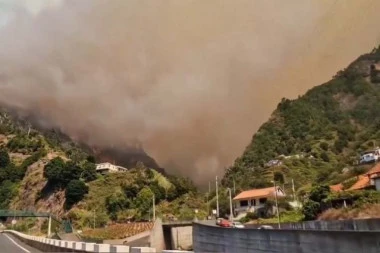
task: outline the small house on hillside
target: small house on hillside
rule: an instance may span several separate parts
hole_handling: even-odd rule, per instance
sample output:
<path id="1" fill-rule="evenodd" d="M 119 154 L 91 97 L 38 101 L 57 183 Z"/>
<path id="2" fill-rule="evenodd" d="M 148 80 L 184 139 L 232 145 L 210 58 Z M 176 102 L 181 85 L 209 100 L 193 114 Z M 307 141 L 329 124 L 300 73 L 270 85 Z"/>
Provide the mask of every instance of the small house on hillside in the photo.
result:
<path id="1" fill-rule="evenodd" d="M 103 174 L 117 172 L 123 172 L 128 170 L 129 169 L 120 166 L 114 165 L 110 163 L 106 162 L 107 163 L 101 163 L 96 165 L 96 172 Z"/>
<path id="2" fill-rule="evenodd" d="M 276 159 L 275 160 L 271 160 L 264 165 L 267 167 L 269 167 L 280 166 L 284 163 L 280 160 Z"/>
<path id="3" fill-rule="evenodd" d="M 379 160 L 380 156 L 380 149 L 378 146 L 376 149 L 364 152 L 361 154 L 359 163 L 362 164 L 375 162 Z"/>
<path id="4" fill-rule="evenodd" d="M 380 191 L 380 163 L 376 165 L 366 173 L 358 176 L 358 179 L 356 183 L 349 188 L 349 190 L 353 190 L 372 189 L 370 188 Z"/>
<path id="5" fill-rule="evenodd" d="M 256 212 L 260 209 L 265 207 L 265 203 L 266 203 L 268 199 L 274 199 L 277 191 L 277 197 L 281 198 L 286 196 L 284 191 L 278 186 L 275 187 L 271 187 L 259 189 L 255 189 L 244 191 L 237 195 L 233 200 L 235 204 L 235 211 L 238 215 L 243 214 L 249 212 Z"/>

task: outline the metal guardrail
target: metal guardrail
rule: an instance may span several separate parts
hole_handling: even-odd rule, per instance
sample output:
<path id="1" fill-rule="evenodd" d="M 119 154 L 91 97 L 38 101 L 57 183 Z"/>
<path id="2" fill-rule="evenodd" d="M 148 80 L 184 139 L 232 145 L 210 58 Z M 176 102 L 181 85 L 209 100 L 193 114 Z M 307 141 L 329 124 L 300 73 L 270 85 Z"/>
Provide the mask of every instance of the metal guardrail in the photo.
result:
<path id="1" fill-rule="evenodd" d="M 0 210 L 0 217 L 43 217 L 47 218 L 51 217 L 54 220 L 60 223 L 61 223 L 61 220 L 57 217 L 51 214 L 52 213 L 42 212 L 38 212 L 23 210 Z"/>
<path id="2" fill-rule="evenodd" d="M 10 217 L 14 216 L 15 217 L 49 217 L 52 215 L 49 213 L 39 213 L 31 211 L 12 210 L 11 210 L 0 210 L 0 217 Z"/>

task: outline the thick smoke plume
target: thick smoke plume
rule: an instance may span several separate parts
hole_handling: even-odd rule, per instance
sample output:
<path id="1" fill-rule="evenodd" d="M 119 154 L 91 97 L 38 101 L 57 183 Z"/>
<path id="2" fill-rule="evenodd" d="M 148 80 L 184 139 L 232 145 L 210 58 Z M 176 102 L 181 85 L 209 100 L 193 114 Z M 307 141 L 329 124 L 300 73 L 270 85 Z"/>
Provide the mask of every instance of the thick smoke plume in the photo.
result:
<path id="1" fill-rule="evenodd" d="M 325 81 L 359 55 L 370 50 L 379 42 L 380 2 L 375 0 L 350 1 L 310 0 L 277 1 L 257 0 L 111 0 L 66 0 L 51 8 L 32 13 L 18 9 L 0 30 L 0 102 L 27 114 L 34 113 L 45 126 L 60 128 L 74 138 L 96 146 L 122 146 L 126 143 L 140 142 L 148 153 L 170 172 L 177 172 L 190 177 L 201 185 L 222 172 L 244 149 L 254 132 L 269 116 L 281 97 L 294 97 Z"/>

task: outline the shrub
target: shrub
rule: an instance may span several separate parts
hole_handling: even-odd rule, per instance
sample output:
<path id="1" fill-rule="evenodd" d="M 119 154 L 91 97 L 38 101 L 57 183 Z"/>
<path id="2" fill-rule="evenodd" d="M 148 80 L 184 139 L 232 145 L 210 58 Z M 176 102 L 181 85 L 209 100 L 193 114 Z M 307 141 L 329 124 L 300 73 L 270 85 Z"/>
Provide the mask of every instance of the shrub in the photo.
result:
<path id="1" fill-rule="evenodd" d="M 7 143 L 7 147 L 12 151 L 20 151 L 24 153 L 26 152 L 24 151 L 36 151 L 40 148 L 42 147 L 42 143 L 40 139 L 31 138 L 26 135 L 17 135 L 17 136 L 13 138 Z"/>
<path id="2" fill-rule="evenodd" d="M 96 165 L 94 163 L 87 161 L 81 166 L 82 174 L 81 173 L 82 177 L 86 182 L 89 182 L 95 180 L 97 177 L 96 169 Z"/>
<path id="3" fill-rule="evenodd" d="M 239 221 L 242 223 L 246 223 L 250 221 L 250 219 L 245 216 L 246 217 L 241 218 Z"/>
<path id="4" fill-rule="evenodd" d="M 310 192 L 309 199 L 316 202 L 321 202 L 329 196 L 330 190 L 329 186 L 325 185 L 319 185 L 312 187 L 312 188 Z"/>
<path id="5" fill-rule="evenodd" d="M 329 162 L 330 161 L 329 157 L 326 152 L 323 152 L 321 155 L 321 159 L 325 162 Z"/>
<path id="6" fill-rule="evenodd" d="M 44 176 L 48 179 L 49 183 L 53 184 L 58 187 L 63 187 L 67 185 L 71 180 L 78 180 L 81 175 L 83 171 L 83 169 L 72 161 L 65 163 L 62 158 L 58 157 L 57 157 L 53 159 L 49 162 L 49 163 L 45 165 L 44 170 Z"/>
<path id="7" fill-rule="evenodd" d="M 6 150 L 2 149 L 1 151 L 0 149 L 0 168 L 4 168 L 8 166 L 10 163 L 10 158 L 8 152 Z"/>
<path id="8" fill-rule="evenodd" d="M 320 204 L 317 202 L 310 200 L 309 200 L 305 203 L 304 203 L 302 211 L 305 220 L 312 220 L 316 219 L 317 216 L 320 212 Z"/>
<path id="9" fill-rule="evenodd" d="M 18 185 L 8 180 L 4 181 L 0 184 L 0 209 L 7 209 L 12 199 L 15 195 L 17 193 Z"/>
<path id="10" fill-rule="evenodd" d="M 258 217 L 256 213 L 254 212 L 248 212 L 245 217 L 249 219 L 249 220 L 253 220 L 258 219 Z"/>
<path id="11" fill-rule="evenodd" d="M 45 165 L 44 170 L 44 177 L 45 177 L 51 182 L 61 183 L 62 179 L 63 180 L 62 176 L 62 172 L 65 168 L 66 164 L 65 163 L 61 157 L 57 157 L 53 159 L 50 162 Z"/>
<path id="12" fill-rule="evenodd" d="M 68 183 L 65 193 L 66 200 L 65 204 L 66 208 L 67 209 L 71 208 L 71 206 L 83 199 L 84 195 L 88 193 L 88 186 L 83 182 L 79 180 L 73 180 Z"/>
<path id="13" fill-rule="evenodd" d="M 115 193 L 105 199 L 105 203 L 107 211 L 110 215 L 111 219 L 116 220 L 117 218 L 117 213 L 122 210 L 128 208 L 130 204 L 126 198 L 124 194 L 120 193 Z"/>
<path id="14" fill-rule="evenodd" d="M 324 142 L 321 142 L 320 144 L 320 148 L 325 151 L 327 151 L 329 147 L 328 143 Z"/>

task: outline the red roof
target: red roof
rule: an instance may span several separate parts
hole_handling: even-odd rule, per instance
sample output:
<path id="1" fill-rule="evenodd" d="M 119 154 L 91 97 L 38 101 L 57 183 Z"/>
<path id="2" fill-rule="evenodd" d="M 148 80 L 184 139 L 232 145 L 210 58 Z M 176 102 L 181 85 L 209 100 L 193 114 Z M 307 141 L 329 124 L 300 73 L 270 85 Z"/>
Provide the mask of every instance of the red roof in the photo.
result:
<path id="1" fill-rule="evenodd" d="M 380 163 L 377 163 L 374 167 L 369 170 L 366 174 L 371 174 L 380 173 Z"/>
<path id="2" fill-rule="evenodd" d="M 370 186 L 370 179 L 368 175 L 364 174 L 365 175 L 359 175 L 358 178 L 357 182 L 348 189 L 350 190 L 356 190 L 363 189 L 369 186 Z"/>
<path id="3" fill-rule="evenodd" d="M 269 188 L 255 189 L 244 191 L 239 194 L 232 199 L 236 200 L 239 200 L 257 198 L 263 197 L 274 196 L 275 194 L 275 187 L 267 187 Z"/>
<path id="4" fill-rule="evenodd" d="M 378 174 L 380 174 L 380 163 L 378 163 L 366 173 L 358 176 L 358 181 L 348 189 L 351 190 L 357 190 L 366 188 L 370 186 L 371 186 L 371 184 L 370 179 L 378 177 Z"/>
<path id="5" fill-rule="evenodd" d="M 331 191 L 336 192 L 344 191 L 343 190 L 343 186 L 340 182 L 339 184 L 333 185 L 331 185 L 329 186 Z"/>

